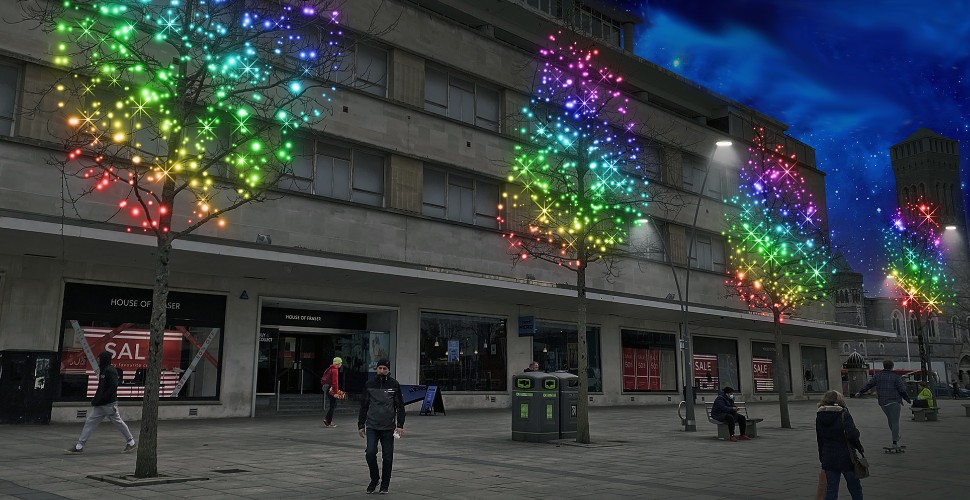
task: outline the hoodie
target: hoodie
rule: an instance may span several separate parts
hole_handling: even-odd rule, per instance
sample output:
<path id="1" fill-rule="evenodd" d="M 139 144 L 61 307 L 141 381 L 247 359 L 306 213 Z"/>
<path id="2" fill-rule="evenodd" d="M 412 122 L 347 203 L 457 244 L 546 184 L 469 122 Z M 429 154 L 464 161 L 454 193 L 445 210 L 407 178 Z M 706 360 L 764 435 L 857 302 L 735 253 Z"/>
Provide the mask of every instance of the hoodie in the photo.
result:
<path id="1" fill-rule="evenodd" d="M 829 471 L 853 471 L 854 467 L 849 454 L 848 446 L 852 446 L 862 454 L 864 450 L 860 441 L 861 433 L 856 427 L 849 411 L 841 405 L 820 406 L 817 411 L 816 424 L 816 429 L 819 457 L 822 469 Z"/>
<path id="2" fill-rule="evenodd" d="M 94 397 L 91 402 L 92 406 L 101 406 L 117 402 L 117 391 L 120 379 L 117 369 L 111 363 L 112 355 L 109 351 L 104 351 L 99 354 L 99 361 L 98 386 Z"/>

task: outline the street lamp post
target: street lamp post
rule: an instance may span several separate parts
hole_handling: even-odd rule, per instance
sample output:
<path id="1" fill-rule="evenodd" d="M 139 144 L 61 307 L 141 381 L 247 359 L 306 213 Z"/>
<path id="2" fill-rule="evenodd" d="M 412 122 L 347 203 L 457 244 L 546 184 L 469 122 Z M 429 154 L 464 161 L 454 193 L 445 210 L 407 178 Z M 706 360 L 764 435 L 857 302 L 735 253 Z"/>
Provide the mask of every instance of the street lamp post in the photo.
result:
<path id="1" fill-rule="evenodd" d="M 688 241 L 686 274 L 684 292 L 680 295 L 682 316 L 681 325 L 681 345 L 683 354 L 684 376 L 684 386 L 685 416 L 684 423 L 686 432 L 696 432 L 696 422 L 694 400 L 692 350 L 689 333 L 689 291 L 691 263 L 691 257 L 696 236 L 697 222 L 702 199 L 708 178 L 713 165 L 714 159 L 720 149 L 731 146 L 732 142 L 728 140 L 718 140 L 707 162 L 702 182 L 698 192 L 695 210 L 691 226 L 690 237 Z"/>

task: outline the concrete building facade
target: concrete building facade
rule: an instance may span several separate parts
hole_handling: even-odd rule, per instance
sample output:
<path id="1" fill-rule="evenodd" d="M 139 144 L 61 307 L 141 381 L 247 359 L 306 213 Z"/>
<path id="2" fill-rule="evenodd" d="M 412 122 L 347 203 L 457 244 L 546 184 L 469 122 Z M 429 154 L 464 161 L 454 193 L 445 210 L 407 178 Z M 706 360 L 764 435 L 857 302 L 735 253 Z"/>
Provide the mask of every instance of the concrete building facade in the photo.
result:
<path id="1" fill-rule="evenodd" d="M 550 32 L 575 26 L 601 46 L 601 55 L 625 76 L 632 114 L 665 129 L 668 142 L 654 141 L 656 154 L 664 158 L 654 183 L 690 201 L 681 213 L 659 214 L 666 251 L 623 262 L 617 279 L 589 272 L 590 401 L 594 405 L 640 405 L 678 401 L 684 382 L 675 276 L 682 280 L 692 259 L 690 297 L 693 382 L 707 399 L 722 385 L 734 385 L 748 401 L 777 399 L 770 385 L 771 319 L 750 313 L 725 293 L 724 213 L 733 210 L 725 195 L 737 189 L 737 170 L 757 124 L 771 128 L 794 156 L 824 212 L 824 174 L 816 168 L 813 148 L 783 135 L 785 125 L 632 55 L 634 17 L 595 2 L 567 3 L 568 10 L 546 9 L 548 2 L 451 0 L 434 1 L 358 0 L 345 3 L 344 22 L 351 36 L 376 25 L 390 28 L 359 40 L 353 56 L 370 74 L 340 87 L 326 125 L 302 138 L 309 160 L 272 202 L 248 205 L 230 214 L 228 227 L 207 226 L 175 244 L 163 361 L 161 419 L 253 416 L 271 410 L 283 394 L 319 400 L 319 376 L 334 355 L 344 358 L 344 386 L 352 397 L 372 373 L 377 358 L 390 357 L 394 375 L 404 384 L 437 384 L 448 408 L 510 407 L 512 375 L 537 359 L 544 368 L 577 371 L 576 298 L 569 273 L 537 263 L 511 264 L 496 216 L 516 139 L 513 115 L 527 99 L 530 63 Z M 113 349 L 123 374 L 122 398 L 135 417 L 143 384 L 155 241 L 109 218 L 113 201 L 90 198 L 75 206 L 67 203 L 60 172 L 44 159 L 64 153 L 50 131 L 57 117 L 21 112 L 51 78 L 52 40 L 43 33 L 20 23 L 0 32 L 0 109 L 13 109 L 0 134 L 0 351 L 45 351 L 57 355 L 49 370 L 55 422 L 80 419 L 94 384 L 86 350 Z M 833 307 L 811 307 L 786 320 L 784 329 L 793 398 L 813 398 L 839 383 L 839 348 L 846 339 L 879 338 L 887 334 L 837 322 Z M 733 139 L 738 161 L 713 175 L 704 194 L 694 182 L 721 138 Z M 701 203 L 696 259 L 686 258 L 693 203 Z M 335 189 L 334 173 L 358 180 Z"/>

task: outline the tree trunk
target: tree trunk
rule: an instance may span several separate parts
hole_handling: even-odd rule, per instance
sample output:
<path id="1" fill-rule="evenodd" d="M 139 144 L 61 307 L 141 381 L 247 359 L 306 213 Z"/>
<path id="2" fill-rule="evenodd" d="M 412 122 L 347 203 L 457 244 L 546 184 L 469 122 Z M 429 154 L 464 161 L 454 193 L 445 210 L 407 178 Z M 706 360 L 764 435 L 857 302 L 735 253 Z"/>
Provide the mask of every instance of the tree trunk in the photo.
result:
<path id="1" fill-rule="evenodd" d="M 923 315 L 921 311 L 918 310 L 915 312 L 916 316 L 916 321 L 917 339 L 921 368 L 921 379 L 925 382 L 929 382 L 929 374 L 931 370 L 926 344 L 926 338 L 923 333 L 924 332 L 923 323 Z"/>
<path id="2" fill-rule="evenodd" d="M 588 365 L 587 312 L 586 281 L 586 270 L 585 261 L 582 261 L 577 272 L 578 315 L 577 320 L 577 343 L 579 387 L 577 406 L 577 431 L 576 442 L 587 444 L 591 442 L 589 423 L 588 386 Z"/>
<path id="3" fill-rule="evenodd" d="M 781 310 L 773 310 L 773 322 L 775 348 L 772 361 L 774 390 L 775 389 L 779 396 L 779 404 L 781 428 L 792 428 L 789 414 L 787 389 L 788 385 L 788 361 L 784 355 L 781 336 Z"/>
<path id="4" fill-rule="evenodd" d="M 157 458 L 157 431 L 160 379 L 164 332 L 167 321 L 166 305 L 169 290 L 171 241 L 167 235 L 158 238 L 155 282 L 153 292 L 148 361 L 140 425 L 139 441 L 134 475 L 138 478 L 158 477 Z"/>

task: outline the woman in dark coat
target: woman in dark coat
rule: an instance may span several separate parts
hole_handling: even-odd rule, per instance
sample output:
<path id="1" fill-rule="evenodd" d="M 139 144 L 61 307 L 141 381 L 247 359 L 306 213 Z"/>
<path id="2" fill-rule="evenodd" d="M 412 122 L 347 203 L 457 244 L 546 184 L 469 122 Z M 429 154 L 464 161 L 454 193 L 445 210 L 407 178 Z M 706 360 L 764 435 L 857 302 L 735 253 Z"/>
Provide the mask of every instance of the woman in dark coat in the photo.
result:
<path id="1" fill-rule="evenodd" d="M 837 499 L 841 475 L 845 477 L 847 488 L 853 500 L 861 500 L 863 496 L 861 483 L 855 474 L 848 447 L 851 446 L 863 454 L 863 447 L 859 439 L 860 433 L 847 409 L 843 395 L 837 391 L 827 391 L 818 404 L 816 428 L 819 458 L 826 480 L 826 500 Z"/>

